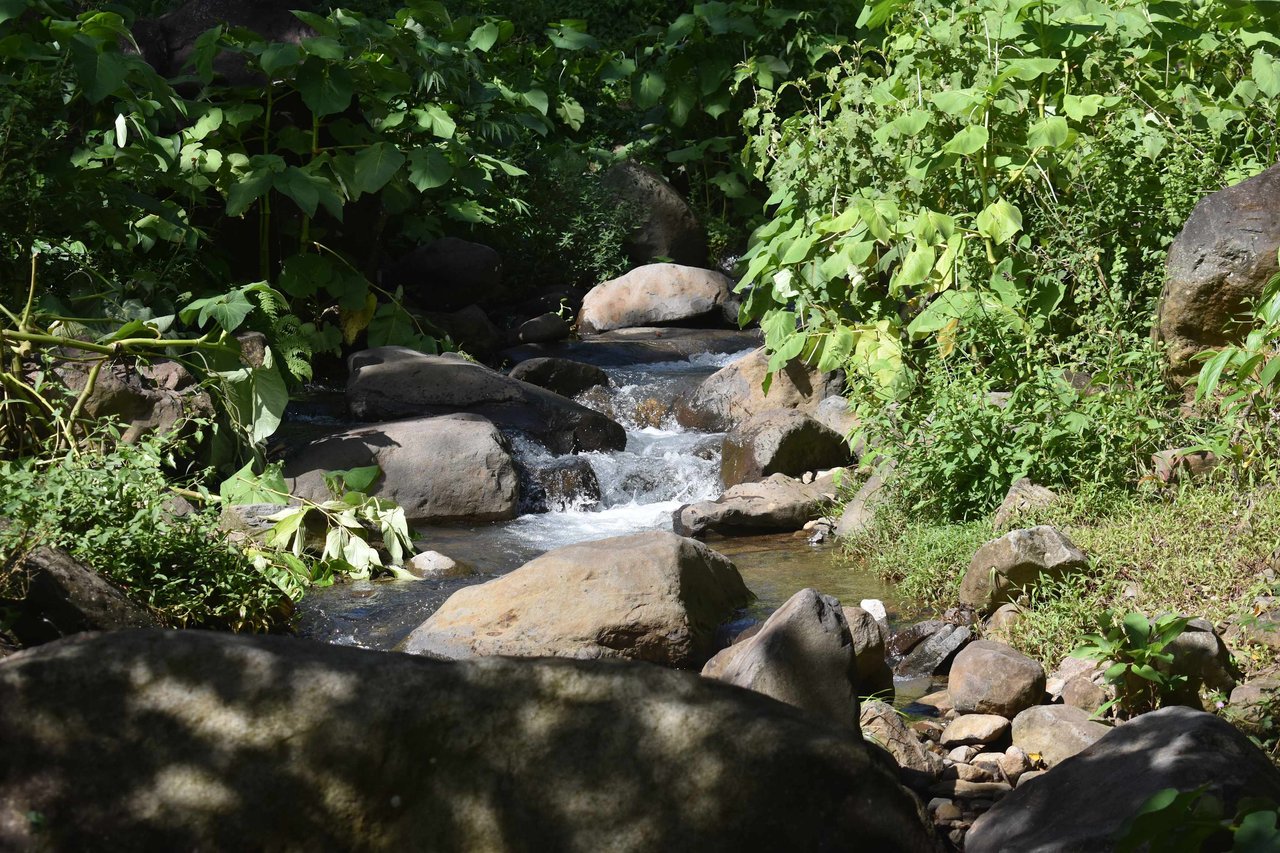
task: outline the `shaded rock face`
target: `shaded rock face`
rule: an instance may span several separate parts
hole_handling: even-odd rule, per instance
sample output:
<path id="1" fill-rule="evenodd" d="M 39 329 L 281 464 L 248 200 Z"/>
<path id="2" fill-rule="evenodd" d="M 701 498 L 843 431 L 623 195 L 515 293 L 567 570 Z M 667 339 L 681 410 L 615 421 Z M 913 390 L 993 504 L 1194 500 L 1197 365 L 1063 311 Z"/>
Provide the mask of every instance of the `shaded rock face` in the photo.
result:
<path id="1" fill-rule="evenodd" d="M 164 77 L 179 76 L 193 57 L 198 37 L 217 25 L 246 28 L 273 42 L 297 44 L 304 38 L 316 35 L 314 31 L 292 14 L 292 9 L 315 10 L 312 2 L 251 2 L 247 0 L 191 0 L 157 19 L 136 21 L 132 31 L 144 58 Z M 241 58 L 224 52 L 214 59 L 214 71 L 230 83 L 239 85 L 255 81 L 258 76 L 249 72 Z"/>
<path id="2" fill-rule="evenodd" d="M 1053 767 L 1087 748 L 1111 731 L 1110 727 L 1091 718 L 1091 713 L 1077 707 L 1054 705 L 1044 705 L 1033 707 L 1019 713 L 1012 722 L 1012 742 L 1030 755 L 1039 755 L 1047 766 Z"/>
<path id="3" fill-rule="evenodd" d="M 892 673 L 886 658 L 887 628 L 871 613 L 861 607 L 846 606 L 842 608 L 853 642 L 859 696 L 894 697 L 894 688 Z"/>
<path id="4" fill-rule="evenodd" d="M 572 329 L 571 323 L 557 313 L 544 313 L 520 324 L 516 331 L 516 338 L 519 343 L 537 344 L 542 343 L 550 343 L 562 340 L 570 336 Z"/>
<path id="5" fill-rule="evenodd" d="M 430 356 L 403 347 L 384 347 L 355 353 L 349 360 L 350 375 L 345 393 L 352 415 L 365 421 L 467 412 L 482 415 L 504 429 L 524 431 L 557 453 L 597 450 L 619 450 L 626 446 L 626 431 L 611 419 L 547 390 L 508 377 L 455 355 Z"/>
<path id="6" fill-rule="evenodd" d="M 1045 696 L 1046 674 L 1038 662 L 1003 644 L 985 640 L 971 643 L 958 653 L 952 665 L 948 683 L 948 690 L 956 710 L 963 714 L 991 714 L 1012 718 L 1025 709 L 1041 703 Z"/>
<path id="7" fill-rule="evenodd" d="M 480 306 L 472 304 L 457 311 L 442 313 L 428 313 L 424 315 L 429 322 L 448 335 L 458 348 L 479 359 L 488 360 L 506 344 L 505 335 L 499 330 Z"/>
<path id="8" fill-rule="evenodd" d="M 834 529 L 835 535 L 839 538 L 854 536 L 867 531 L 873 523 L 878 506 L 888 497 L 888 492 L 884 489 L 887 472 L 883 476 L 879 474 L 871 474 L 846 505 Z"/>
<path id="9" fill-rule="evenodd" d="M 391 286 L 403 287 L 406 300 L 419 307 L 437 311 L 457 311 L 474 302 L 483 306 L 502 294 L 502 260 L 497 251 L 487 246 L 452 237 L 444 237 L 426 243 L 412 250 L 387 270 L 386 279 Z"/>
<path id="10" fill-rule="evenodd" d="M 781 474 L 775 474 L 758 483 L 746 483 L 731 487 L 717 500 L 684 505 L 673 513 L 673 529 L 681 535 L 700 536 L 712 533 L 723 535 L 746 535 L 763 532 L 800 530 L 807 521 L 820 517 L 824 508 L 834 497 L 835 487 L 830 475 L 807 484 Z"/>
<path id="11" fill-rule="evenodd" d="M 19 644 L 33 646 L 84 631 L 114 631 L 128 628 L 155 627 L 160 623 L 150 612 L 129 600 L 121 591 L 61 549 L 42 546 L 34 549 L 17 561 L 16 570 L 26 577 L 26 596 L 17 602 L 3 602 L 11 612 L 8 627 Z"/>
<path id="12" fill-rule="evenodd" d="M 518 364 L 510 370 L 509 377 L 541 387 L 565 397 L 574 397 L 593 387 L 609 385 L 609 377 L 605 371 L 595 366 L 560 358 L 544 357 L 529 359 Z"/>
<path id="13" fill-rule="evenodd" d="M 819 715 L 836 724 L 856 731 L 859 714 L 856 663 L 851 635 L 838 601 L 810 589 L 802 589 L 771 615 L 755 635 L 722 651 L 705 666 L 703 673 L 719 680 L 755 691 Z"/>
<path id="14" fill-rule="evenodd" d="M 896 676 L 903 679 L 923 677 L 947 672 L 954 656 L 973 637 L 970 627 L 945 624 L 940 624 L 937 629 L 928 634 L 911 648 L 895 665 L 893 671 Z"/>
<path id="15" fill-rule="evenodd" d="M 917 735 L 907 727 L 901 715 L 889 704 L 879 701 L 870 701 L 863 703 L 860 714 L 860 724 L 864 739 L 888 751 L 900 769 L 900 777 L 904 783 L 914 788 L 926 786 L 942 774 L 944 767 L 942 758 L 924 747 Z"/>
<path id="16" fill-rule="evenodd" d="M 615 662 L 489 660 L 447 663 L 275 637 L 230 636 L 203 632 L 134 632 L 65 641 L 4 660 L 0 674 L 0 850 L 240 850 L 250 846 L 285 851 L 511 850 L 515 851 L 792 850 L 935 850 L 935 840 L 918 803 L 897 784 L 893 771 L 856 737 L 765 697 L 662 668 Z"/>
<path id="17" fill-rule="evenodd" d="M 1202 686 L 1228 695 L 1236 686 L 1230 652 L 1209 622 L 1203 618 L 1192 619 L 1182 634 L 1174 638 L 1166 647 L 1165 651 L 1173 655 L 1173 661 L 1168 664 L 1158 664 L 1163 670 L 1186 677 L 1185 683 L 1174 699 L 1177 703 L 1199 709 L 1201 705 L 1199 693 Z"/>
<path id="18" fill-rule="evenodd" d="M 1041 574 L 1054 578 L 1076 571 L 1088 569 L 1088 558 L 1062 533 L 1046 524 L 1032 528 L 1016 530 L 986 543 L 977 551 L 962 581 L 959 597 L 961 603 L 972 607 L 982 615 L 988 614 L 1001 604 L 1013 600 L 1020 591 L 1036 583 Z"/>
<path id="19" fill-rule="evenodd" d="M 595 286 L 585 296 L 578 318 L 580 332 L 590 334 L 625 328 L 661 326 L 667 324 L 728 326 L 736 323 L 738 306 L 733 294 L 731 279 L 718 272 L 679 264 L 659 263 L 638 267 L 617 278 Z"/>
<path id="20" fill-rule="evenodd" d="M 759 480 L 769 475 L 779 473 L 791 476 L 846 465 L 851 461 L 849 446 L 842 436 L 813 418 L 794 410 L 780 409 L 753 416 L 729 432 L 723 441 L 721 473 L 725 487 Z"/>
<path id="21" fill-rule="evenodd" d="M 1255 177 L 1205 197 L 1197 205 L 1167 254 L 1164 288 L 1158 310 L 1156 333 L 1167 344 L 1170 363 L 1175 372 L 1189 374 L 1198 369 L 1192 357 L 1202 350 L 1217 347 L 1240 335 L 1245 327 L 1237 319 L 1259 297 L 1267 280 L 1277 271 L 1277 251 L 1280 247 L 1280 166 L 1273 166 Z"/>
<path id="22" fill-rule="evenodd" d="M 519 477 L 505 437 L 487 420 L 474 414 L 397 421 L 346 430 L 312 442 L 285 461 L 284 475 L 291 494 L 317 502 L 331 499 L 323 472 L 378 464 L 383 474 L 368 491 L 372 496 L 391 499 L 402 507 L 410 523 L 439 523 L 451 521 L 493 521 L 514 518 L 519 507 Z"/>
<path id="23" fill-rule="evenodd" d="M 772 409 L 796 409 L 807 413 L 815 411 L 823 399 L 840 394 L 845 386 L 843 372 L 824 373 L 805 365 L 801 360 L 793 360 L 775 375 L 767 395 L 762 391 L 762 384 L 768 372 L 768 354 L 760 348 L 717 371 L 692 392 L 678 400 L 675 411 L 677 420 L 684 427 L 714 432 L 727 431 L 751 416 Z"/>
<path id="24" fill-rule="evenodd" d="M 701 266 L 706 263 L 708 250 L 705 230 L 684 198 L 657 172 L 633 161 L 628 160 L 611 167 L 602 178 L 603 185 L 636 210 L 638 219 L 636 226 L 625 242 L 625 250 L 635 264 L 648 264 L 659 258 L 668 258 L 678 264 Z"/>
<path id="25" fill-rule="evenodd" d="M 732 561 L 700 543 L 664 532 L 649 532 L 573 545 L 552 551 L 493 581 L 459 590 L 405 640 L 402 651 L 454 659 L 488 655 L 551 656 L 582 658 L 628 658 L 679 667 L 701 666 L 712 653 L 715 629 L 752 598 Z"/>
<path id="26" fill-rule="evenodd" d="M 1021 786 L 975 822 L 967 837 L 965 849 L 971 853 L 1020 850 L 1055 851 L 1111 850 L 1118 832 L 1150 797 L 1166 787 L 1188 792 L 1203 785 L 1224 803 L 1224 813 L 1232 816 L 1244 796 L 1261 796 L 1280 802 L 1280 774 L 1261 751 L 1231 725 L 1210 714 L 1172 706 L 1140 717 L 1112 730 L 1087 749 L 1066 760 L 1030 785 Z"/>
<path id="27" fill-rule="evenodd" d="M 167 433 L 186 424 L 192 418 L 214 416 L 215 410 L 210 395 L 198 386 L 196 378 L 178 362 L 162 360 L 135 368 L 122 362 L 107 363 L 100 372 L 84 405 L 84 413 L 94 419 L 117 417 L 123 426 L 122 441 L 133 442 L 148 435 Z M 86 386 L 87 370 L 79 364 L 66 363 L 57 367 L 57 372 L 70 390 L 78 393 Z"/>

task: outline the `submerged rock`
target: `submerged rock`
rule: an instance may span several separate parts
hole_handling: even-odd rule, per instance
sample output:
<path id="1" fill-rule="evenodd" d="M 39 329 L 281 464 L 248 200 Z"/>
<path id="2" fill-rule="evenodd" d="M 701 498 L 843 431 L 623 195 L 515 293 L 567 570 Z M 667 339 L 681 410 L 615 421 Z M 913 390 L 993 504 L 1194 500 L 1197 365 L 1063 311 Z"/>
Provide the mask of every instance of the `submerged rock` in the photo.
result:
<path id="1" fill-rule="evenodd" d="M 897 784 L 893 769 L 857 737 L 771 699 L 679 672 L 621 662 L 494 659 L 449 663 L 286 638 L 157 631 L 94 636 L 56 643 L 3 660 L 0 676 L 0 850 L 245 850 L 471 851 L 476 850 L 580 851 L 935 850 L 936 842 L 920 804 Z"/>
<path id="2" fill-rule="evenodd" d="M 626 658 L 680 667 L 701 666 L 712 653 L 716 628 L 752 598 L 732 561 L 694 540 L 656 531 L 572 545 L 554 550 L 492 581 L 458 590 L 402 643 L 401 651 L 453 659 L 490 655 Z"/>

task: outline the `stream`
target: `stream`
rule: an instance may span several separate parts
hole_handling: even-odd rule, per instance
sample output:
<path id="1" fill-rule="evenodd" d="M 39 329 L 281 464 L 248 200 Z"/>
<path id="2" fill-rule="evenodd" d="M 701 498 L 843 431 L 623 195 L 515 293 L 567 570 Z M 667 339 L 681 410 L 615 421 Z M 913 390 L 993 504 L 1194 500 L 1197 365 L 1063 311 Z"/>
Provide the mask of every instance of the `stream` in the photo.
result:
<path id="1" fill-rule="evenodd" d="M 623 451 L 582 453 L 599 483 L 599 499 L 583 494 L 558 504 L 551 512 L 529 512 L 507 522 L 469 526 L 420 528 L 419 550 L 435 550 L 476 567 L 476 574 L 448 580 L 358 582 L 314 590 L 300 603 L 298 634 L 332 643 L 384 650 L 393 648 L 458 589 L 509 572 L 545 552 L 571 544 L 650 530 L 671 530 L 671 514 L 683 504 L 718 498 L 721 434 L 684 430 L 669 414 L 673 400 L 745 352 L 698 353 L 677 361 L 617 364 L 598 363 L 610 375 L 611 387 L 588 390 L 577 400 L 614 418 L 627 429 L 627 444 Z M 740 616 L 735 627 L 764 619 L 798 590 L 810 586 L 853 606 L 866 597 L 883 600 L 893 624 L 915 615 L 886 582 L 846 561 L 829 545 L 810 545 L 803 534 L 788 534 L 710 539 L 708 545 L 732 559 L 757 599 Z M 517 435 L 512 442 L 516 460 L 524 468 L 546 467 L 558 458 L 535 442 Z"/>

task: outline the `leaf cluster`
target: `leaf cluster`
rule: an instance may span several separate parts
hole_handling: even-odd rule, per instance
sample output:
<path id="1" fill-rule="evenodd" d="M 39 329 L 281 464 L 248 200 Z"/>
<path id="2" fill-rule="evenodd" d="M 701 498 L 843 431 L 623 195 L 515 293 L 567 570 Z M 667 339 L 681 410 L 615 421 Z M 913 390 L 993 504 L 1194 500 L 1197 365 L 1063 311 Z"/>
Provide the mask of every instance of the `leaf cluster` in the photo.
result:
<path id="1" fill-rule="evenodd" d="M 1115 698 L 1104 704 L 1096 713 L 1101 716 L 1114 706 L 1125 718 L 1159 708 L 1162 700 L 1171 697 L 1185 684 L 1186 677 L 1170 673 L 1168 667 L 1174 660 L 1173 655 L 1166 651 L 1167 646 L 1184 631 L 1190 618 L 1167 614 L 1152 620 L 1137 612 L 1129 612 L 1119 619 L 1109 613 L 1100 623 L 1100 633 L 1085 635 L 1084 643 L 1070 656 L 1109 664 L 1102 677 L 1116 690 Z"/>

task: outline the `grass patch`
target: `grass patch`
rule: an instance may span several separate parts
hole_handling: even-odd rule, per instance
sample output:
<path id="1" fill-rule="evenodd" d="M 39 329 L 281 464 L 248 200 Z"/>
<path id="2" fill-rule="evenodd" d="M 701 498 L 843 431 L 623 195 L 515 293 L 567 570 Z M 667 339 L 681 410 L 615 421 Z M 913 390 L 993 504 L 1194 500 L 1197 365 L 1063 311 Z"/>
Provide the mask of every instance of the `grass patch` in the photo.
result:
<path id="1" fill-rule="evenodd" d="M 1052 667 L 1077 646 L 1107 610 L 1138 610 L 1150 616 L 1173 611 L 1218 622 L 1243 613 L 1268 585 L 1262 573 L 1273 565 L 1280 522 L 1280 491 L 1219 484 L 1140 494 L 1112 492 L 1078 494 L 1020 520 L 1020 525 L 1051 524 L 1064 531 L 1092 559 L 1092 572 L 1041 586 L 1022 601 L 1024 616 L 1007 633 L 1011 644 Z M 910 521 L 901 509 L 888 506 L 873 528 L 851 545 L 869 569 L 898 584 L 904 593 L 937 610 L 954 604 L 963 575 L 976 548 L 995 535 L 989 522 L 946 523 Z"/>

